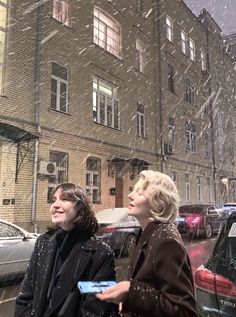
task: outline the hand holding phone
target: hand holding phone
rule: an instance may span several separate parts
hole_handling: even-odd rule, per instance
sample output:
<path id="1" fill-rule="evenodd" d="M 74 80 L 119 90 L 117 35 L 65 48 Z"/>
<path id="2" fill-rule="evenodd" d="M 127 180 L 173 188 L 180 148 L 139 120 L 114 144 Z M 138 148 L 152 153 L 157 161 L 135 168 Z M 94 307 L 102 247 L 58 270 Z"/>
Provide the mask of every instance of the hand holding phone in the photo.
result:
<path id="1" fill-rule="evenodd" d="M 100 293 L 104 290 L 113 286 L 117 284 L 116 283 L 115 281 L 79 281 L 77 284 L 77 286 L 82 294 L 95 293 Z"/>

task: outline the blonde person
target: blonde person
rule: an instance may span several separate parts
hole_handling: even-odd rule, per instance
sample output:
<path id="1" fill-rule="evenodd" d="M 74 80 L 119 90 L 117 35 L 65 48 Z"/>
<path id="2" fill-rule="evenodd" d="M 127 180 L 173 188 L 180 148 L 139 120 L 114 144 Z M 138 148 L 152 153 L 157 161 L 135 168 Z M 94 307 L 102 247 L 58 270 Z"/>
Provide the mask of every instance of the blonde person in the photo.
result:
<path id="1" fill-rule="evenodd" d="M 22 285 L 22 288 L 16 300 L 15 313 L 14 317 L 109 317 L 114 317 L 118 316 L 118 305 L 110 303 L 102 302 L 91 294 L 81 294 L 77 286 L 78 281 L 101 281 L 114 280 L 115 276 L 114 259 L 112 250 L 105 244 L 98 241 L 94 235 L 98 229 L 98 224 L 92 207 L 83 189 L 79 186 L 72 183 L 64 183 L 56 186 L 52 193 L 50 209 L 52 223 L 53 225 L 48 231 L 40 236 L 37 241 Z"/>
<path id="2" fill-rule="evenodd" d="M 134 317 L 197 317 L 194 285 L 190 262 L 189 258 L 180 235 L 175 224 L 178 213 L 179 195 L 175 185 L 169 176 L 155 171 L 148 170 L 140 172 L 140 178 L 136 184 L 132 193 L 128 195 L 129 201 L 128 214 L 136 217 L 140 224 L 142 231 L 138 239 L 132 255 L 130 261 L 128 280 L 124 281 L 96 296 L 101 300 L 113 303 L 121 303 L 121 316 Z"/>

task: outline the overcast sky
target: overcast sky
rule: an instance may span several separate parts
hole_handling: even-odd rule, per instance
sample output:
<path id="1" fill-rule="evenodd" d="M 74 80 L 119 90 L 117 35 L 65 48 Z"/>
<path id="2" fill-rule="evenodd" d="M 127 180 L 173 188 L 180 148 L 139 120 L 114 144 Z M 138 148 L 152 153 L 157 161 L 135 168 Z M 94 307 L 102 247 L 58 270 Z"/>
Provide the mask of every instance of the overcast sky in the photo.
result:
<path id="1" fill-rule="evenodd" d="M 236 33 L 236 0 L 184 0 L 189 7 L 193 12 L 195 15 L 199 15 L 200 11 L 204 8 L 207 9 L 222 30 L 222 34 L 227 34 Z"/>

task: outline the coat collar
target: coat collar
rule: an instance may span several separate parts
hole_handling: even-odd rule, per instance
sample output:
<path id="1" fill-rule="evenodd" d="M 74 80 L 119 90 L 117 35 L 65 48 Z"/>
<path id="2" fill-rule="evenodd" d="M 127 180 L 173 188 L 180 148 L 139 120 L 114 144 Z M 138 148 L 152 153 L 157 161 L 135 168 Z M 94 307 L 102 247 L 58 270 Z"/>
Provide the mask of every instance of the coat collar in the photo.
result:
<path id="1" fill-rule="evenodd" d="M 154 235 L 156 234 L 157 230 L 156 230 L 160 224 L 161 223 L 156 221 L 154 222 L 150 222 L 146 227 L 142 233 L 141 231 L 139 237 L 137 240 L 136 245 L 133 252 L 132 258 L 130 263 L 129 278 L 133 278 L 136 274 L 140 267 L 143 263 L 146 257 L 148 244 Z"/>

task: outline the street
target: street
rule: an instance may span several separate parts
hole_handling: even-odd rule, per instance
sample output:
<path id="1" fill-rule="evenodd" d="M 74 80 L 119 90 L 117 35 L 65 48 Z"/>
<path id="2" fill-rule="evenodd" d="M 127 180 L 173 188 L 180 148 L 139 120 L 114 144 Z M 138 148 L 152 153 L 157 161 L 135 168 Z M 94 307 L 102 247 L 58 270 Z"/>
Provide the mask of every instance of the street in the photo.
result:
<path id="1" fill-rule="evenodd" d="M 190 257 L 192 265 L 193 273 L 197 268 L 197 267 L 203 263 L 205 263 L 212 251 L 216 240 L 216 236 L 212 237 L 214 238 L 208 240 L 200 239 L 195 239 L 191 241 L 189 240 L 184 240 L 186 248 Z M 0 317 L 13 317 L 14 299 L 19 290 L 19 285 L 15 286 L 4 288 L 0 288 Z M 126 277 L 128 264 L 128 260 L 127 256 L 122 258 L 116 258 L 117 281 L 123 281 Z"/>

